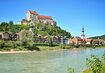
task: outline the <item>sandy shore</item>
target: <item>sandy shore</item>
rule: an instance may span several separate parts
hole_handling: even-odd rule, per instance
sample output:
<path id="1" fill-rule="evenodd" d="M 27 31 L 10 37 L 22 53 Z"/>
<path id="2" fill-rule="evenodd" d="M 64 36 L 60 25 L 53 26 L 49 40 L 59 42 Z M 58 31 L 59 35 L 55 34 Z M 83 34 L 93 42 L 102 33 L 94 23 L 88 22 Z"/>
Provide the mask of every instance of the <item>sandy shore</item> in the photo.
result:
<path id="1" fill-rule="evenodd" d="M 16 51 L 10 50 L 12 51 L 0 51 L 0 55 L 1 54 L 5 53 L 3 54 L 8 53 L 12 53 L 10 54 L 15 53 L 25 53 L 36 52 L 34 51 Z M 64 51 L 69 49 L 58 49 L 56 50 L 47 50 L 48 51 Z M 75 48 L 71 49 L 69 50 L 78 50 Z M 45 50 L 45 51 L 46 51 L 46 50 Z"/>
<path id="2" fill-rule="evenodd" d="M 0 54 L 7 53 L 25 53 L 34 52 L 32 51 L 0 51 Z"/>

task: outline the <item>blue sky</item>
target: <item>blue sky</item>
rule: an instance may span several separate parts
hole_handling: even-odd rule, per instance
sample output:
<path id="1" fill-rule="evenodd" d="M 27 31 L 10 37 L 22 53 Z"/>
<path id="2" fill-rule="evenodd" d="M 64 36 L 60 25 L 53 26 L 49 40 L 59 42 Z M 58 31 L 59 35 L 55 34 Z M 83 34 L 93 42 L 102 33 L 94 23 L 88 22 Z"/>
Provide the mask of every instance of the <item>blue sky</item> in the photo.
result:
<path id="1" fill-rule="evenodd" d="M 0 0 L 0 22 L 8 21 L 13 20 L 15 22 L 17 22 L 26 17 L 26 14 L 27 10 L 33 10 L 39 13 L 40 14 L 51 16 L 52 16 L 53 19 L 57 21 L 57 25 L 61 27 L 63 29 L 69 32 L 74 36 L 80 36 L 81 34 L 82 25 L 83 27 L 84 25 L 86 37 L 97 36 L 105 34 L 105 0 Z"/>

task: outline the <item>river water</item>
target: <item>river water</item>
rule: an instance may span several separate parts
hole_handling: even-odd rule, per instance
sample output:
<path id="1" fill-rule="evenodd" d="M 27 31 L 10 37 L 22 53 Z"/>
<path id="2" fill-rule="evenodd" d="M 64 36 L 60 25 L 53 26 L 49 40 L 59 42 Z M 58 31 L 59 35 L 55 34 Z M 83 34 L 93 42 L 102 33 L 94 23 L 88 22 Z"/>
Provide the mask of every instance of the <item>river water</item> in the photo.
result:
<path id="1" fill-rule="evenodd" d="M 100 56 L 104 53 L 105 48 L 101 49 L 98 48 L 96 49 L 75 50 L 74 48 L 74 50 L 58 51 L 51 51 L 43 52 L 45 51 L 39 52 L 26 53 L 20 54 L 0 54 L 0 73 L 68 73 L 67 69 L 70 67 L 70 68 L 74 68 L 75 72 L 76 73 L 81 73 L 82 70 L 86 69 L 86 58 L 90 56 L 92 54 Z"/>

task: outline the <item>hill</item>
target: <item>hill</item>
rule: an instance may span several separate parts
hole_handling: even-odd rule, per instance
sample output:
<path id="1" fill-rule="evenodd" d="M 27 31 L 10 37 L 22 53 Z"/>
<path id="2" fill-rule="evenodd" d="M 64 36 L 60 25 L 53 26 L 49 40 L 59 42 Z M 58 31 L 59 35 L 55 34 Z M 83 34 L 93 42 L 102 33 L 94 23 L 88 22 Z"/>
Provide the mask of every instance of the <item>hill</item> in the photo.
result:
<path id="1" fill-rule="evenodd" d="M 54 36 L 65 36 L 69 38 L 70 36 L 71 38 L 71 34 L 68 32 L 64 30 L 57 26 L 46 25 L 46 24 L 41 23 L 37 23 L 33 25 L 34 29 L 34 31 L 33 31 L 36 35 L 45 36 L 49 35 Z M 2 22 L 0 25 L 0 32 L 12 32 L 19 33 L 21 30 L 26 29 L 24 30 L 29 30 L 29 24 L 25 25 L 21 24 L 13 24 L 13 22 L 5 23 L 7 22 Z"/>
<path id="2" fill-rule="evenodd" d="M 95 39 L 99 38 L 105 40 L 105 35 L 101 35 L 101 36 L 90 37 L 93 39 Z"/>

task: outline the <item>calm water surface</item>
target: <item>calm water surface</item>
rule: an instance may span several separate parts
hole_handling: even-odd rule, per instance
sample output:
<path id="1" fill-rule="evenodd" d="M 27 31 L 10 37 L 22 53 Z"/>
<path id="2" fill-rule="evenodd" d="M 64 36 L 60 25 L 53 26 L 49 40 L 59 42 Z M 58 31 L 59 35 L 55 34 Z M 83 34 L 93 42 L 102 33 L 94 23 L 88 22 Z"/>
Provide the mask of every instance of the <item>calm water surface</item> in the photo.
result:
<path id="1" fill-rule="evenodd" d="M 34 52 L 30 53 L 18 54 L 0 54 L 0 73 L 68 73 L 67 71 L 68 67 L 71 67 L 75 69 L 75 73 L 82 73 L 80 72 L 86 68 L 85 61 L 86 63 L 86 58 L 90 56 L 90 54 L 92 54 L 100 56 L 104 53 L 105 48 L 103 49 L 94 49 L 78 50 L 74 50 L 62 51 L 58 51 L 42 52 Z"/>

